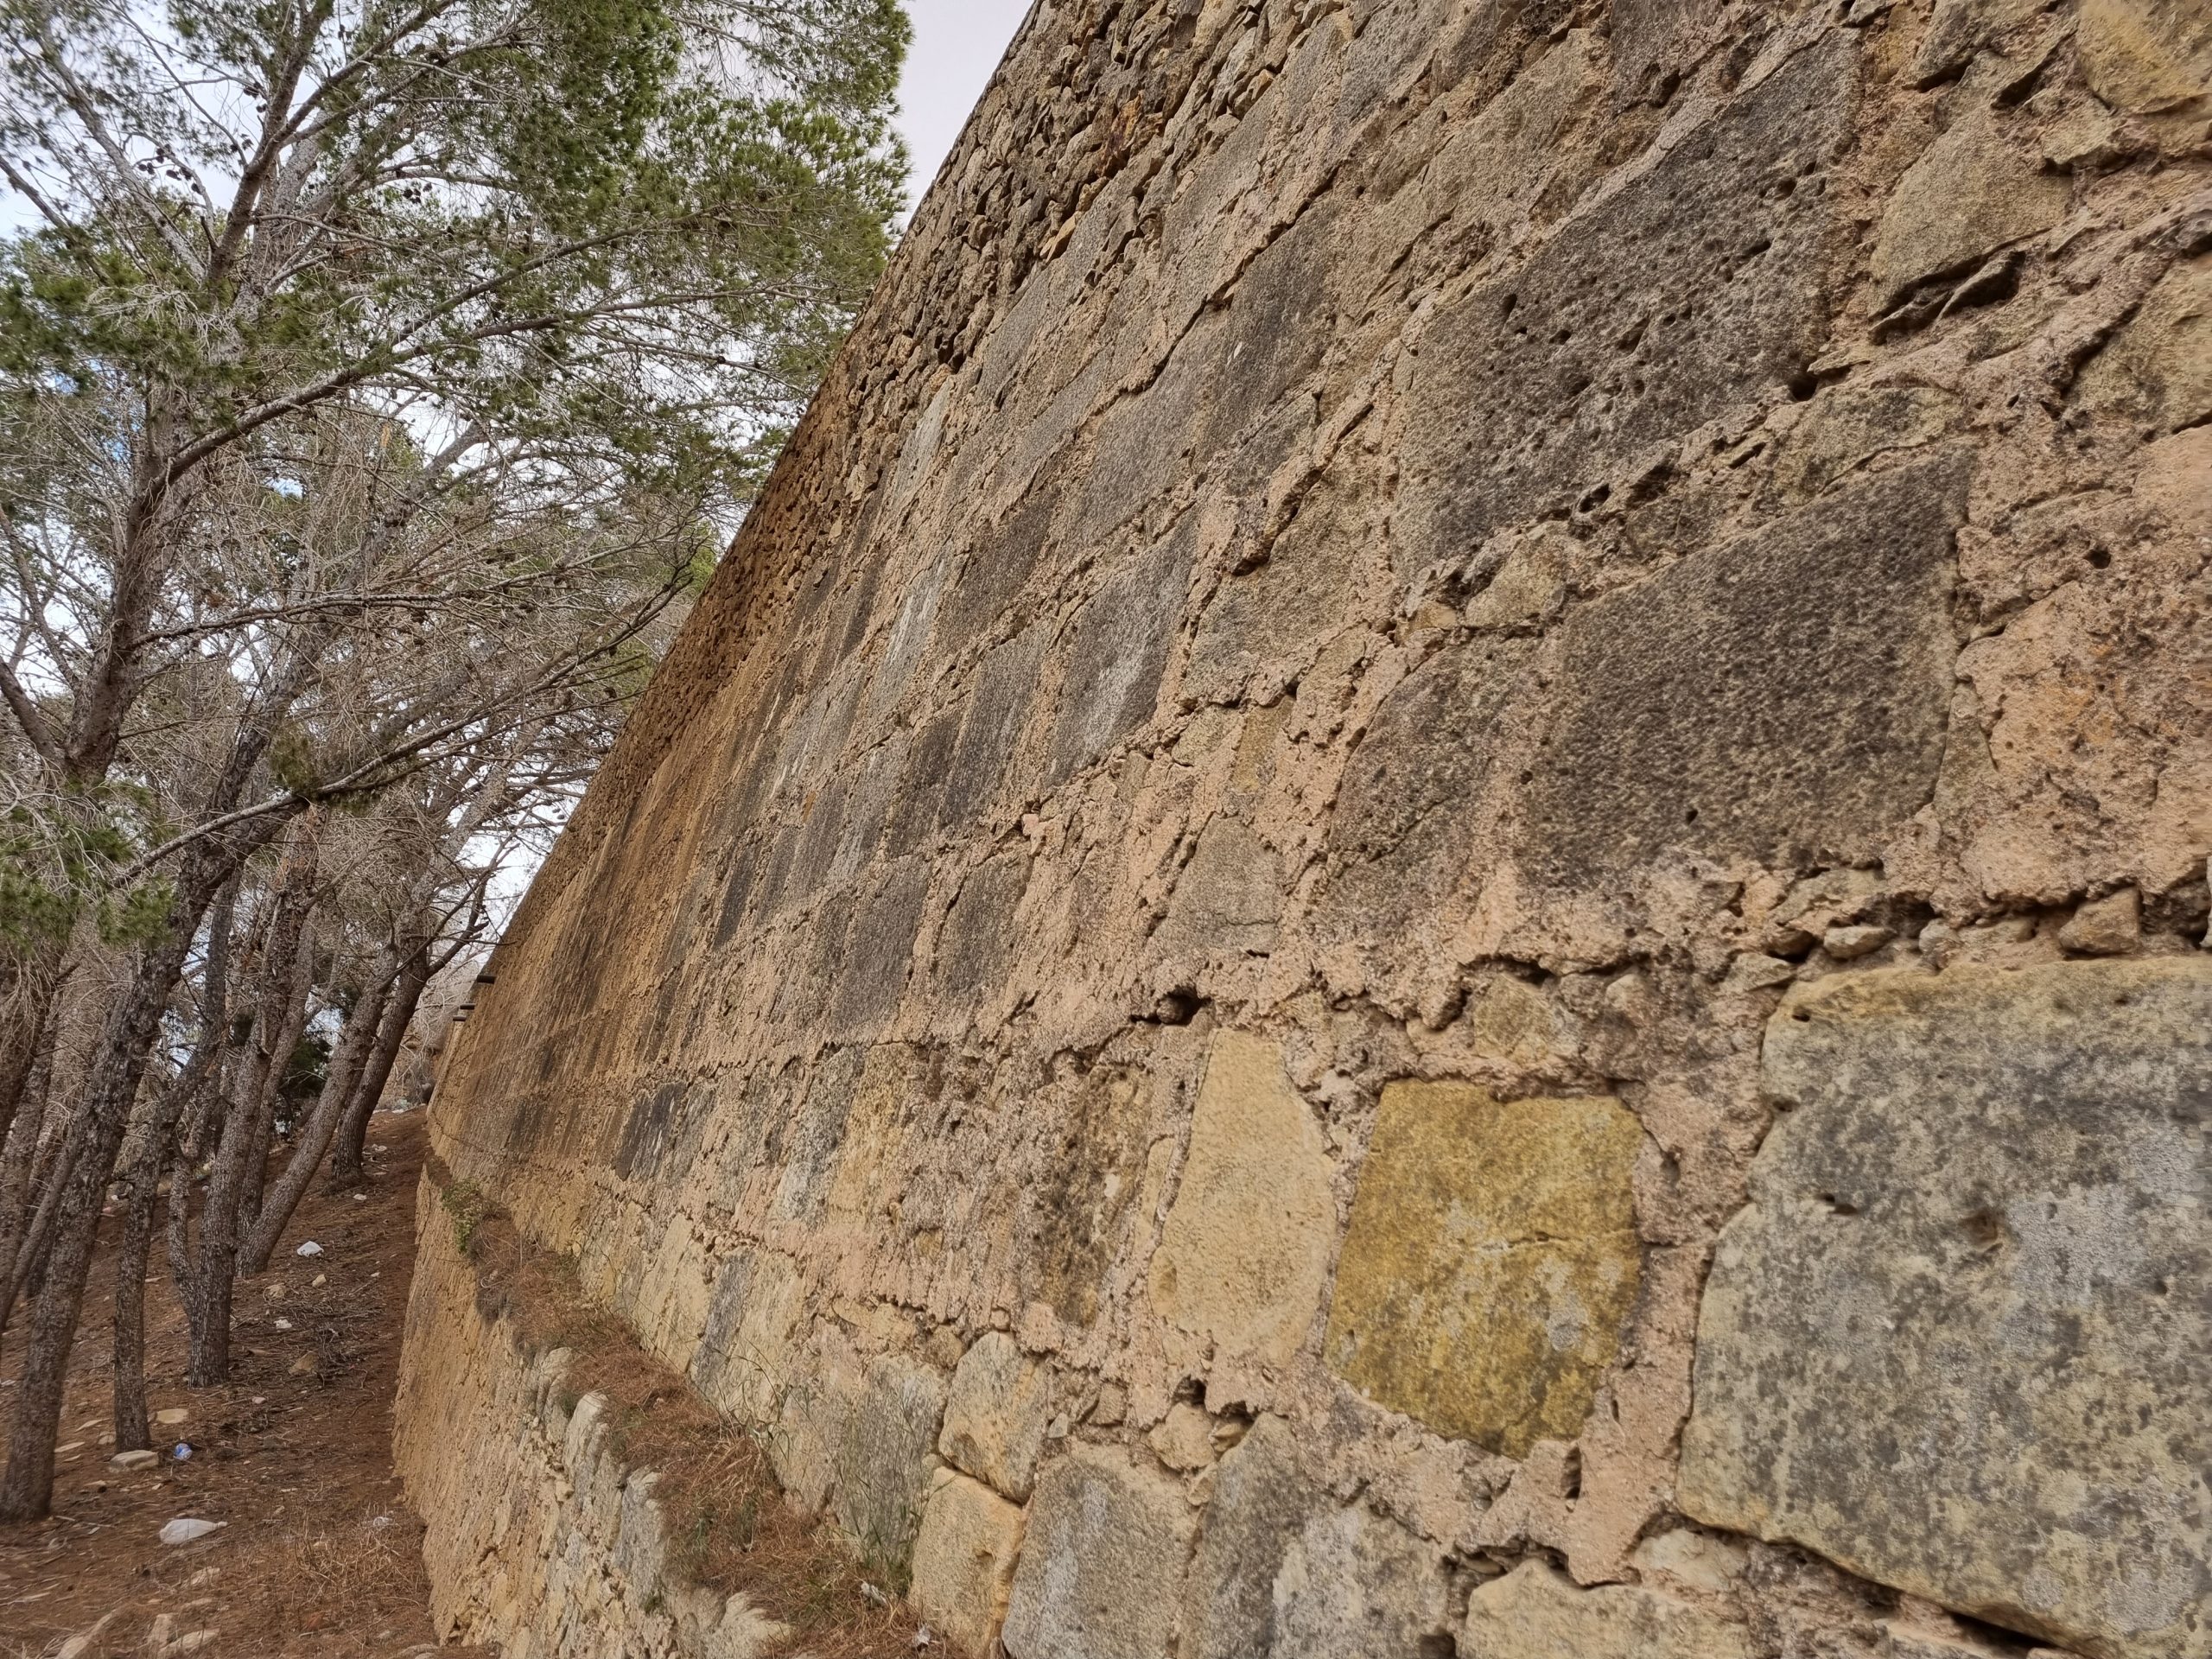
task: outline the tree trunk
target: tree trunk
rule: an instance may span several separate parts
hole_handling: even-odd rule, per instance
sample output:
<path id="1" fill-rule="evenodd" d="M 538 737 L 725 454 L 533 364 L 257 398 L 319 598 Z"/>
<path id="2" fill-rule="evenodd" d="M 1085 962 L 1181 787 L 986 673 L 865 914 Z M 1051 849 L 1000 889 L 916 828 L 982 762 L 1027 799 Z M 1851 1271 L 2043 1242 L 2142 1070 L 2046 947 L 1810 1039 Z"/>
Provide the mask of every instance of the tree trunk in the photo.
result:
<path id="1" fill-rule="evenodd" d="M 410 958 L 385 1008 L 376 1046 L 350 1100 L 331 1158 L 329 1185 L 335 1189 L 359 1185 L 364 1177 L 363 1158 L 367 1125 L 386 1085 L 430 975 L 427 944 Z"/>
<path id="2" fill-rule="evenodd" d="M 8 1138 L 18 1111 L 22 1109 L 41 1055 L 51 1038 L 52 1014 L 64 979 L 67 944 L 42 944 L 16 971 L 8 989 L 8 1007 L 0 1018 L 0 1141 Z"/>
<path id="3" fill-rule="evenodd" d="M 296 1128 L 291 1154 L 280 1178 L 267 1192 L 246 1236 L 239 1257 L 239 1272 L 249 1276 L 266 1268 L 283 1230 L 314 1177 L 360 1081 L 370 1049 L 380 1034 L 382 1014 L 394 994 L 388 954 L 378 963 L 373 978 L 346 1020 L 327 1068 L 324 1083 L 313 1110 Z"/>
<path id="4" fill-rule="evenodd" d="M 194 931 L 216 884 L 209 880 L 194 894 L 181 887 L 170 937 L 146 953 L 112 1014 L 90 1064 L 79 1116 L 81 1143 L 67 1162 L 48 1255 L 30 1319 L 29 1341 L 16 1393 L 9 1461 L 0 1480 L 0 1524 L 43 1519 L 50 1506 L 54 1450 L 68 1361 L 108 1181 L 164 1006 L 182 970 Z"/>
<path id="5" fill-rule="evenodd" d="M 52 1003 L 19 1096 L 18 1108 L 0 1151 L 0 1297 L 16 1282 L 16 1266 L 37 1205 L 40 1150 L 47 1123 L 53 1052 L 59 1022 L 51 1018 Z M 11 1302 L 0 1308 L 0 1331 L 4 1329 Z"/>
<path id="6" fill-rule="evenodd" d="M 116 1266 L 113 1332 L 113 1422 L 116 1452 L 148 1449 L 151 1446 L 144 1370 L 144 1289 L 157 1185 L 148 1181 L 126 1193 L 124 1229 Z"/>
<path id="7" fill-rule="evenodd" d="M 266 1147 L 266 1124 L 272 1116 L 283 1068 L 303 1023 L 305 995 L 296 970 L 307 954 L 301 948 L 316 852 L 311 821 L 288 855 L 264 949 L 261 1005 L 256 1020 L 257 1039 L 244 1055 L 216 1150 L 201 1213 L 196 1264 L 186 1294 L 189 1342 L 188 1382 L 194 1387 L 214 1386 L 229 1381 L 231 1317 L 239 1241 L 245 1227 L 244 1204 L 250 1185 L 257 1191 L 251 1160 Z"/>

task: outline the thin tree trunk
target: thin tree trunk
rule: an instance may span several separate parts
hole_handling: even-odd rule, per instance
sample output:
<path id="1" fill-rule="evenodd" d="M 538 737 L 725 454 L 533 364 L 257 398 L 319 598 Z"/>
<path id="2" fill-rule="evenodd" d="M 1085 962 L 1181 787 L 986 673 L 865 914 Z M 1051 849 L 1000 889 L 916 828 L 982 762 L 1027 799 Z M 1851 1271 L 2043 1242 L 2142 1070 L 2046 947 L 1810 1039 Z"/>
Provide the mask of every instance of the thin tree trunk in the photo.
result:
<path id="1" fill-rule="evenodd" d="M 0 1015 L 0 1141 L 6 1140 L 29 1092 L 42 1052 L 50 1039 L 52 1016 L 66 975 L 67 941 L 42 944 L 15 973 L 4 1015 Z"/>
<path id="2" fill-rule="evenodd" d="M 126 1196 L 124 1229 L 116 1266 L 113 1332 L 113 1427 L 117 1452 L 150 1448 L 144 1368 L 144 1288 L 157 1187 L 153 1182 L 134 1187 Z"/>
<path id="3" fill-rule="evenodd" d="M 331 1157 L 329 1185 L 340 1188 L 359 1185 L 364 1178 L 363 1158 L 367 1125 L 386 1085 L 430 976 L 427 944 L 410 957 L 385 1008 L 375 1046 L 350 1099 Z"/>
<path id="4" fill-rule="evenodd" d="M 59 1022 L 50 1017 L 46 1021 L 0 1155 L 0 1296 L 10 1295 L 8 1288 L 16 1282 L 15 1267 L 35 1211 L 41 1146 L 46 1130 L 54 1047 L 57 1039 Z M 4 1331 L 12 1301 L 0 1307 L 0 1329 Z"/>
<path id="5" fill-rule="evenodd" d="M 283 1065 L 298 1039 L 304 996 L 296 981 L 315 855 L 314 825 L 310 820 L 288 855 L 263 954 L 262 994 L 256 1038 L 238 1069 L 238 1086 L 229 1103 L 201 1211 L 197 1260 L 187 1294 L 189 1351 L 187 1382 L 193 1387 L 214 1386 L 230 1380 L 230 1325 L 239 1242 L 245 1226 L 243 1205 L 257 1147 L 266 1147 L 263 1124 L 272 1116 Z"/>
<path id="6" fill-rule="evenodd" d="M 281 1176 L 268 1191 L 245 1239 L 239 1256 L 239 1272 L 248 1276 L 265 1269 L 283 1230 L 314 1177 L 360 1081 L 370 1050 L 380 1033 L 382 1015 L 394 992 L 389 955 L 380 959 L 373 978 L 346 1020 L 327 1065 L 323 1087 L 311 1112 L 296 1128 L 291 1154 Z"/>

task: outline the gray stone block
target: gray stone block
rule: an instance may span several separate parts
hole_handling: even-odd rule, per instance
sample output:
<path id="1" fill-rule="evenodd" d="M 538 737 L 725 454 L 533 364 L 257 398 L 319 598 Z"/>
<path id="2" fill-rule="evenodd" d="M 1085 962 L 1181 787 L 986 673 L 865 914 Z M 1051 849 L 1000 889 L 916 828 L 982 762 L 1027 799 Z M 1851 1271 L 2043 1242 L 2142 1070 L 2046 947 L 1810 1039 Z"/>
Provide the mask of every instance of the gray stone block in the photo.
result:
<path id="1" fill-rule="evenodd" d="M 1440 314 L 1421 340 L 1410 388 L 1398 560 L 1402 569 L 1469 555 L 1494 528 L 1568 506 L 1635 454 L 1801 375 L 1826 338 L 1836 245 L 1835 215 L 1824 171 L 1852 130 L 1857 48 L 1833 35 L 1810 46 L 1677 146 L 1649 173 L 1565 226 L 1519 270 L 1485 285 Z"/>
<path id="2" fill-rule="evenodd" d="M 1587 891 L 1669 848 L 1782 866 L 1853 861 L 1884 830 L 1918 810 L 1933 791 L 1945 740 L 1955 647 L 1948 598 L 1954 582 L 1954 531 L 1963 518 L 1968 458 L 1954 452 L 1867 479 L 1751 535 L 1679 562 L 1645 582 L 1588 603 L 1564 625 L 1554 718 L 1525 798 L 1521 842 L 1522 866 L 1546 884 Z"/>
<path id="3" fill-rule="evenodd" d="M 938 1466 L 935 1451 L 946 1403 L 945 1382 L 933 1370 L 899 1355 L 885 1355 L 870 1364 L 838 1446 L 833 1511 L 857 1544 L 865 1561 L 903 1586 L 932 1471 Z"/>
<path id="4" fill-rule="evenodd" d="M 2212 1528 L 2204 1485 L 2212 1444 L 2212 958 L 2185 957 L 1928 974 L 1901 969 L 1831 977 L 1794 993 L 1770 1024 L 1764 1058 L 1766 1091 L 1790 1107 L 1753 1165 L 1751 1204 L 1726 1229 L 1700 1316 L 1694 1415 L 1685 1436 L 1681 1502 L 1698 1520 L 1815 1548 L 1856 1572 L 1973 1615 L 2111 1659 L 2202 1659 L 2212 1651 Z"/>
<path id="5" fill-rule="evenodd" d="M 1180 1486 L 1153 1468 L 1134 1466 L 1124 1449 L 1077 1445 L 1040 1472 L 1001 1639 L 1012 1659 L 1158 1659 L 1169 1652 L 1194 1522 Z"/>
<path id="6" fill-rule="evenodd" d="M 1289 1545 L 1323 1503 L 1324 1493 L 1300 1465 L 1294 1432 L 1281 1418 L 1263 1414 L 1220 1464 L 1214 1491 L 1202 1519 L 1202 1532 L 1184 1605 L 1182 1646 L 1189 1659 L 1248 1659 L 1269 1653 L 1274 1628 L 1275 1580 Z"/>
<path id="7" fill-rule="evenodd" d="M 1319 902 L 1323 929 L 1362 942 L 1392 943 L 1414 920 L 1437 909 L 1465 870 L 1477 827 L 1471 809 L 1490 780 L 1498 724 L 1517 692 L 1530 650 L 1522 642 L 1479 640 L 1443 651 L 1410 675 L 1379 706 L 1349 762 L 1329 832 L 1330 866 Z"/>
<path id="8" fill-rule="evenodd" d="M 1068 632 L 1067 669 L 1052 739 L 1047 782 L 1056 784 L 1087 766 L 1122 736 L 1152 716 L 1174 634 L 1180 622 L 1195 550 L 1196 520 L 1187 518 L 1164 543 L 1116 573 L 1079 612 Z"/>
<path id="9" fill-rule="evenodd" d="M 1026 852 L 1014 851 L 997 855 L 969 871 L 947 917 L 937 946 L 936 988 L 948 1007 L 958 1007 L 994 991 L 1005 973 L 1014 941 L 1013 918 L 1029 878 L 1030 858 Z"/>

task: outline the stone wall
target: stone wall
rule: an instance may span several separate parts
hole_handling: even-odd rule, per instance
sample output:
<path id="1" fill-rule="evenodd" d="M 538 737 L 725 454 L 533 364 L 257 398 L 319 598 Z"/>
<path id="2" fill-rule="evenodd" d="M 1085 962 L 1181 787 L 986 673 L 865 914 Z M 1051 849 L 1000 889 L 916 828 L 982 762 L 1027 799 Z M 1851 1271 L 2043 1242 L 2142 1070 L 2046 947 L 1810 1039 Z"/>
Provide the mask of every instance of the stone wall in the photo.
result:
<path id="1" fill-rule="evenodd" d="M 2191 0 L 1048 0 L 1034 11 L 747 527 L 505 941 L 436 1096 L 437 1144 L 730 1418 L 762 1435 L 795 1502 L 832 1516 L 956 1641 L 1026 1658 L 1956 1659 L 2045 1647 L 2104 1659 L 2212 1656 L 2212 957 L 2203 950 L 2212 817 L 2212 15 Z M 410 1341 L 408 1411 L 453 1427 L 403 1440 L 442 1596 L 502 1550 L 431 1462 L 503 1470 L 532 1402 L 495 1353 L 429 1229 Z"/>

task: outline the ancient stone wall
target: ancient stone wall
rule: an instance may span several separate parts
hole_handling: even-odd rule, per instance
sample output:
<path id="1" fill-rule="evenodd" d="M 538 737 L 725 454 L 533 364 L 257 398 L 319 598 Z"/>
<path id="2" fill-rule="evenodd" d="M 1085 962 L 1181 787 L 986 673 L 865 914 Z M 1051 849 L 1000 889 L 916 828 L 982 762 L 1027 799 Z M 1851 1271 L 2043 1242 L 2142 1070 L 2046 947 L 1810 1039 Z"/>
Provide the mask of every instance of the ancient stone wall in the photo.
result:
<path id="1" fill-rule="evenodd" d="M 2212 956 L 2203 951 L 2212 800 L 2212 15 L 2195 0 L 1047 0 L 1034 11 L 761 504 L 502 946 L 436 1096 L 438 1148 L 772 1454 L 794 1501 L 834 1516 L 953 1640 L 1024 1658 L 1951 1659 L 2046 1648 L 2105 1659 L 2212 1656 Z M 547 1529 L 492 1539 L 451 1476 L 552 1432 L 429 1229 L 410 1337 L 410 1412 L 467 1389 L 449 1434 L 403 1438 L 442 1586 Z"/>

